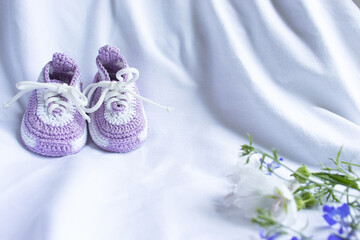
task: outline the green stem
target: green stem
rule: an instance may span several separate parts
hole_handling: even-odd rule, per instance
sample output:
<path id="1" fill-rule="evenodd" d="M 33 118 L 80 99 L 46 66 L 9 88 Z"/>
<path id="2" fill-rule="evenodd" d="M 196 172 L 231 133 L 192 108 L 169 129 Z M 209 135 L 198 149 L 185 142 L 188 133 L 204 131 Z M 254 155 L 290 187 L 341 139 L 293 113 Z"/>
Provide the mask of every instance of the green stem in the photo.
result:
<path id="1" fill-rule="evenodd" d="M 277 174 L 276 172 L 272 171 L 270 172 L 275 175 L 277 177 L 283 180 L 283 181 L 292 182 L 292 180 L 288 179 L 285 178 Z"/>
<path id="2" fill-rule="evenodd" d="M 351 163 L 345 161 L 341 161 L 341 163 L 353 166 L 360 167 L 360 165 L 359 164 Z"/>
<path id="3" fill-rule="evenodd" d="M 277 159 L 270 155 L 256 148 L 254 148 L 254 152 L 259 153 L 263 155 L 263 158 L 267 157 L 276 161 L 277 162 L 286 169 L 293 173 L 294 173 L 296 172 L 281 162 Z M 309 178 L 308 178 L 300 173 L 296 173 L 296 174 L 302 178 L 306 179 L 310 182 L 328 189 L 335 192 L 343 194 L 342 193 L 344 192 L 331 188 L 333 187 L 330 187 L 325 184 L 317 182 Z M 353 195 L 353 194 L 348 193 L 345 195 L 352 197 L 356 198 L 356 199 L 360 198 L 360 196 Z M 318 178 L 316 179 L 320 179 L 320 180 L 322 179 Z M 263 160 L 265 159 L 261 159 Z"/>
<path id="4" fill-rule="evenodd" d="M 323 190 L 320 192 L 316 194 L 314 194 L 314 197 L 317 198 L 322 196 L 326 194 L 326 193 L 330 190 L 326 189 L 324 190 Z"/>

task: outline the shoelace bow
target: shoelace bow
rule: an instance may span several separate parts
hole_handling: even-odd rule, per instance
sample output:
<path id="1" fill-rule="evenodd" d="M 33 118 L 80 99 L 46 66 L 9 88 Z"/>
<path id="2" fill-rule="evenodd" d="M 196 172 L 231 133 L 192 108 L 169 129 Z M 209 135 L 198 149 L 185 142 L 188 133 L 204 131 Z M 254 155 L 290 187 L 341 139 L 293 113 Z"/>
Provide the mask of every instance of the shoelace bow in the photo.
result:
<path id="1" fill-rule="evenodd" d="M 11 100 L 4 104 L 4 108 L 8 108 L 16 101 L 25 94 L 30 91 L 37 89 L 45 89 L 49 90 L 44 94 L 45 105 L 48 109 L 48 113 L 52 114 L 55 109 L 58 109 L 62 111 L 66 111 L 70 106 L 70 104 L 74 104 L 77 109 L 84 119 L 90 121 L 89 117 L 85 111 L 85 107 L 88 103 L 88 100 L 84 94 L 80 90 L 65 83 L 43 83 L 28 81 L 17 82 L 16 85 L 17 89 L 22 90 L 14 96 Z M 64 101 L 63 98 L 69 99 L 69 102 Z"/>
<path id="2" fill-rule="evenodd" d="M 101 81 L 97 83 L 90 84 L 83 92 L 90 100 L 97 88 L 102 88 L 102 92 L 99 99 L 93 107 L 84 109 L 88 113 L 96 112 L 95 111 L 100 108 L 103 102 L 106 101 L 106 105 L 107 109 L 111 109 L 111 103 L 115 102 L 128 108 L 129 101 L 128 103 L 129 97 L 127 93 L 141 100 L 152 104 L 161 108 L 165 109 L 170 112 L 173 111 L 173 108 L 161 105 L 141 96 L 135 92 L 130 88 L 133 84 L 139 77 L 139 71 L 135 68 L 123 68 L 116 73 L 116 77 L 118 81 Z M 126 82 L 121 75 L 129 74 L 130 78 Z M 135 76 L 131 75 L 135 73 Z"/>

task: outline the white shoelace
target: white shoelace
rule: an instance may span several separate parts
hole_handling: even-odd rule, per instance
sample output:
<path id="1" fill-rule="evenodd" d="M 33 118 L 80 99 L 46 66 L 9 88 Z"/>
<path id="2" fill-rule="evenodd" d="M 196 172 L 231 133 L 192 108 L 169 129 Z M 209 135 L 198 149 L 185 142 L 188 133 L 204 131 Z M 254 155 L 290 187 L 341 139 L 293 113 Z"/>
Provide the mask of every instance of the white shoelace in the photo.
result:
<path id="1" fill-rule="evenodd" d="M 161 105 L 139 95 L 130 89 L 132 85 L 139 77 L 139 71 L 135 68 L 123 68 L 116 73 L 116 77 L 119 81 L 101 81 L 97 83 L 90 84 L 83 92 L 90 100 L 92 96 L 98 87 L 103 88 L 99 99 L 96 104 L 92 107 L 85 110 L 88 113 L 96 112 L 95 111 L 100 108 L 101 104 L 106 100 L 106 108 L 111 110 L 111 104 L 116 101 L 119 105 L 123 105 L 128 108 L 129 101 L 128 103 L 129 98 L 128 94 L 159 107 L 165 109 L 170 112 L 173 111 L 173 108 Z M 126 82 L 122 76 L 127 73 L 130 78 Z M 135 76 L 131 75 L 135 73 Z"/>
<path id="2" fill-rule="evenodd" d="M 17 89 L 22 90 L 14 96 L 11 100 L 4 104 L 3 108 L 10 108 L 11 104 L 18 100 L 22 96 L 28 92 L 37 89 L 45 89 L 49 90 L 44 94 L 45 105 L 48 109 L 48 113 L 52 114 L 55 109 L 58 109 L 64 112 L 73 104 L 77 109 L 84 119 L 90 121 L 90 119 L 87 115 L 85 111 L 85 106 L 89 103 L 86 97 L 81 91 L 76 88 L 64 83 L 43 83 L 27 81 L 17 82 L 16 85 Z M 62 97 L 63 97 L 69 100 L 69 102 L 64 101 Z"/>

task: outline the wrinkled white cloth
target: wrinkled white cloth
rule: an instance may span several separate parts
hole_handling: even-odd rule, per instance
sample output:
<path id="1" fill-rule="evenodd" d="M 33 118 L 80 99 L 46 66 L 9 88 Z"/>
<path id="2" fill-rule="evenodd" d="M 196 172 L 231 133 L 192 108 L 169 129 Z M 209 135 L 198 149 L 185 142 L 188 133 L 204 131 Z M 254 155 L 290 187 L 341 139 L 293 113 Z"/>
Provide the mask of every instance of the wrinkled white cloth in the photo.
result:
<path id="1" fill-rule="evenodd" d="M 160 240 L 177 239 L 254 239 L 258 237 L 258 228 L 227 214 L 218 203 L 231 189 L 225 176 L 236 161 L 240 145 L 246 143 L 246 133 L 250 133 L 256 143 L 269 149 L 276 147 L 286 161 L 292 161 L 295 165 L 303 162 L 317 166 L 319 162 L 335 156 L 342 144 L 343 148 L 342 159 L 360 163 L 360 43 L 360 11 L 352 0 L 333 1 L 319 0 L 288 1 L 284 0 L 265 1 L 259 0 L 159 1 L 132 0 L 118 1 L 79 0 L 75 1 L 21 0 L 5 0 L 0 2 L 0 99 L 1 105 L 9 100 L 16 92 L 15 84 L 19 81 L 35 81 L 42 68 L 51 58 L 54 51 L 71 55 L 80 66 L 84 87 L 91 83 L 96 71 L 95 58 L 100 47 L 106 44 L 118 46 L 131 67 L 139 69 L 141 76 L 137 84 L 143 97 L 175 107 L 173 114 L 145 103 L 150 128 L 149 137 L 144 146 L 128 154 L 107 153 L 98 149 L 89 138 L 87 146 L 78 154 L 61 158 L 42 157 L 26 150 L 20 139 L 20 122 L 28 100 L 26 96 L 9 109 L 0 111 L 0 240 L 43 240 L 152 239 Z M 321 224 L 321 215 L 312 215 L 311 222 Z"/>

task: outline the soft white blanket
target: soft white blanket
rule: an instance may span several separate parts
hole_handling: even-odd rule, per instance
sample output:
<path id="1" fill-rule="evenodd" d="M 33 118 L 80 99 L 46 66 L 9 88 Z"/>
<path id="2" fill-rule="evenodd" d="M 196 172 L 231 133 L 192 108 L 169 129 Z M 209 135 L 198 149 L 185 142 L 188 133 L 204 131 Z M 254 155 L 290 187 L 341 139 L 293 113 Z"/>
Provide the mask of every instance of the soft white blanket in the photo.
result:
<path id="1" fill-rule="evenodd" d="M 0 240 L 87 240 L 118 239 L 191 240 L 256 239 L 259 230 L 236 217 L 227 216 L 218 204 L 230 188 L 225 177 L 230 167 L 236 162 L 240 145 L 247 142 L 245 133 L 250 133 L 257 144 L 270 149 L 276 146 L 287 161 L 302 162 L 318 166 L 319 162 L 335 156 L 340 146 L 344 147 L 342 157 L 348 161 L 360 162 L 360 10 L 352 0 L 333 1 L 319 0 L 288 1 L 234 0 L 193 1 L 189 0 L 163 1 L 128 0 L 124 1 L 73 0 L 61 1 L 37 0 L 5 0 L 0 2 L 0 102 L 4 103 L 16 93 L 15 85 L 17 81 L 35 81 L 42 68 L 50 59 L 54 52 L 63 52 L 73 57 L 81 68 L 82 80 L 85 86 L 91 82 L 96 71 L 95 59 L 99 47 L 108 44 L 118 46 L 130 65 L 139 69 L 141 75 L 138 84 L 143 96 L 176 108 L 174 113 L 168 113 L 151 105 L 144 105 L 150 124 L 150 135 L 144 146 L 128 154 L 117 154 L 101 151 L 90 140 L 85 148 L 78 154 L 61 158 L 45 158 L 28 151 L 20 141 L 20 122 L 29 97 L 24 97 L 10 109 L 0 111 Z"/>

